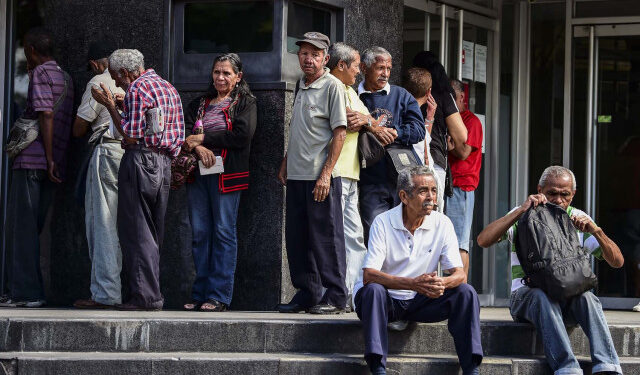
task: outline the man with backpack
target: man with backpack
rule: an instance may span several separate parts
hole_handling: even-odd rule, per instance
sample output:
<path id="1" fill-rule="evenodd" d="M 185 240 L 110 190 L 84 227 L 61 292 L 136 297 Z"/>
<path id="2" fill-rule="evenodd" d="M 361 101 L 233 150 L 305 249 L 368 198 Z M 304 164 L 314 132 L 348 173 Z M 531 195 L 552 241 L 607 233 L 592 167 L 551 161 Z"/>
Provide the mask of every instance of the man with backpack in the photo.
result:
<path id="1" fill-rule="evenodd" d="M 576 321 L 582 328 L 590 342 L 593 374 L 622 374 L 619 362 L 601 305 L 597 297 L 588 290 L 566 299 L 553 299 L 542 289 L 532 284 L 533 276 L 525 272 L 525 266 L 517 255 L 515 244 L 518 232 L 519 220 L 529 209 L 551 203 L 566 211 L 577 232 L 577 241 L 579 245 L 575 252 L 584 250 L 598 259 L 603 259 L 612 267 L 619 268 L 623 265 L 624 260 L 619 248 L 588 215 L 570 205 L 576 191 L 575 175 L 568 169 L 560 166 L 552 166 L 545 169 L 539 181 L 537 194 L 529 196 L 522 205 L 511 210 L 508 214 L 488 225 L 477 237 L 478 245 L 487 248 L 500 241 L 507 239 L 511 242 L 511 266 L 512 280 L 510 306 L 511 316 L 517 321 L 528 321 L 534 325 L 542 339 L 547 361 L 556 374 L 583 374 L 576 358 L 571 349 L 569 337 L 564 325 L 563 315 Z M 565 238 L 560 238 L 560 241 L 549 241 L 544 245 L 551 247 L 560 242 L 564 242 Z M 552 236 L 560 236 L 559 232 L 548 232 Z M 549 287 L 561 288 L 560 284 Z M 549 223 L 550 229 L 555 223 Z"/>

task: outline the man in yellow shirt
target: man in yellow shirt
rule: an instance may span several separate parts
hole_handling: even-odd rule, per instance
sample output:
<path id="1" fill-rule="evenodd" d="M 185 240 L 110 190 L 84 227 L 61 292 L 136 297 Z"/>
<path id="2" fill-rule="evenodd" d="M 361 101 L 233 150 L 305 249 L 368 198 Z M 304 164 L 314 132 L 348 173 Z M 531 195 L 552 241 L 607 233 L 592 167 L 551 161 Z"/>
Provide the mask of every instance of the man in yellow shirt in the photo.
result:
<path id="1" fill-rule="evenodd" d="M 351 85 L 355 84 L 356 77 L 359 73 L 360 58 L 359 51 L 344 43 L 334 43 L 329 50 L 330 58 L 327 64 L 331 74 L 340 80 L 344 85 L 347 116 L 348 122 L 346 138 L 340 155 L 335 168 L 336 174 L 341 177 L 342 187 L 342 194 L 341 198 L 342 204 L 344 228 L 346 257 L 346 268 L 345 283 L 349 293 L 348 305 L 352 305 L 351 296 L 354 284 L 362 275 L 362 265 L 366 252 L 364 241 L 363 228 L 358 206 L 358 192 L 357 185 L 359 180 L 360 168 L 358 150 L 358 138 L 359 130 L 362 126 L 362 122 L 370 124 L 377 121 L 370 117 L 368 109 L 360 99 Z"/>

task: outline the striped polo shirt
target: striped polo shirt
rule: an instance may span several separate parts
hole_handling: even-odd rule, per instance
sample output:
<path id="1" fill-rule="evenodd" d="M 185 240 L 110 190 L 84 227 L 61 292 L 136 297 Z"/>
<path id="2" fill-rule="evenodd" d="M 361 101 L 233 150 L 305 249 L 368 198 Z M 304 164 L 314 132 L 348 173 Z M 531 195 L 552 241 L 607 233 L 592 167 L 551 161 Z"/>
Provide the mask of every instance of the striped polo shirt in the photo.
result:
<path id="1" fill-rule="evenodd" d="M 500 241 L 509 239 L 511 251 L 511 276 L 512 280 L 511 285 L 511 292 L 513 292 L 524 285 L 522 280 L 525 275 L 525 273 L 518 259 L 514 240 L 517 232 L 517 221 L 502 237 Z M 578 238 L 581 246 L 585 248 L 591 255 L 598 259 L 602 259 L 602 251 L 596 238 L 592 234 L 582 232 L 577 229 Z M 583 215 L 589 217 L 589 219 L 593 221 L 586 213 L 569 205 L 567 209 L 567 214 L 571 217 L 575 215 Z M 509 212 L 511 213 L 520 207 L 516 207 Z"/>
<path id="2" fill-rule="evenodd" d="M 38 112 L 53 111 L 54 105 L 64 90 L 64 73 L 55 61 L 48 61 L 36 67 L 30 74 L 30 80 L 28 88 L 27 105 L 23 114 L 23 118 L 38 119 Z M 59 105 L 54 117 L 53 144 L 53 159 L 62 178 L 64 179 L 67 159 L 66 152 L 71 134 L 71 130 L 73 110 L 73 84 L 70 77 L 68 79 L 66 96 Z M 13 164 L 13 169 L 47 169 L 47 164 L 41 134 L 36 140 L 15 157 Z"/>
<path id="3" fill-rule="evenodd" d="M 202 120 L 204 132 L 206 133 L 218 131 L 227 131 L 227 124 L 226 117 L 223 110 L 229 106 L 231 102 L 231 98 L 227 98 L 217 103 L 211 102 L 205 110 L 205 113 Z M 211 148 L 215 155 L 220 155 L 222 151 L 218 148 Z"/>

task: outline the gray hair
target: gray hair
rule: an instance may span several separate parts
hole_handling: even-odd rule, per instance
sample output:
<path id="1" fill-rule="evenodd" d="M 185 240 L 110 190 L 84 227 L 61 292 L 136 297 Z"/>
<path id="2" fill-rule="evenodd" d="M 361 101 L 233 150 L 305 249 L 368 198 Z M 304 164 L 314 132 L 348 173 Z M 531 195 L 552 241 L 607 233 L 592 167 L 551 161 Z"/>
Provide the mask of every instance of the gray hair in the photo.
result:
<path id="1" fill-rule="evenodd" d="M 371 67 L 373 63 L 375 63 L 376 59 L 381 56 L 385 57 L 392 58 L 391 54 L 385 49 L 383 47 L 376 46 L 369 48 L 364 51 L 362 57 L 362 61 L 367 67 Z"/>
<path id="2" fill-rule="evenodd" d="M 336 42 L 329 47 L 329 52 L 330 58 L 327 64 L 327 66 L 331 71 L 337 66 L 340 61 L 344 61 L 348 66 L 355 60 L 356 53 L 359 53 L 356 49 L 344 43 L 340 42 Z"/>
<path id="3" fill-rule="evenodd" d="M 117 49 L 109 56 L 108 61 L 110 69 L 118 72 L 123 69 L 129 72 L 136 72 L 141 69 L 144 69 L 144 58 L 141 52 L 135 49 Z"/>
<path id="4" fill-rule="evenodd" d="M 454 78 L 450 80 L 450 82 L 452 87 L 455 91 L 460 93 L 464 93 L 464 86 L 463 82 L 457 79 Z"/>
<path id="5" fill-rule="evenodd" d="M 576 191 L 576 179 L 574 173 L 570 169 L 560 166 L 554 165 L 556 166 L 551 166 L 546 168 L 543 172 L 538 183 L 539 187 L 545 187 L 546 183 L 550 177 L 559 178 L 569 176 L 571 180 L 572 184 L 572 190 Z"/>
<path id="6" fill-rule="evenodd" d="M 419 176 L 432 176 L 436 184 L 436 188 L 438 185 L 438 180 L 435 175 L 432 169 L 427 166 L 423 165 L 414 166 L 402 169 L 399 173 L 397 181 L 397 195 L 400 191 L 404 191 L 411 196 L 415 188 L 414 177 Z"/>

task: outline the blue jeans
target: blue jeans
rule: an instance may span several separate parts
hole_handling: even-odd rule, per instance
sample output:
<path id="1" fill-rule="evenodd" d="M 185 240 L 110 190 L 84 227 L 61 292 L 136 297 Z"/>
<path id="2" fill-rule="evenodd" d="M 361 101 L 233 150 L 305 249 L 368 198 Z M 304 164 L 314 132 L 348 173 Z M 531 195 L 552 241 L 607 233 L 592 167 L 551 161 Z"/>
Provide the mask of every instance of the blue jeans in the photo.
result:
<path id="1" fill-rule="evenodd" d="M 187 185 L 189 211 L 193 237 L 192 247 L 196 276 L 192 289 L 192 297 L 194 301 L 203 302 L 210 299 L 214 299 L 227 305 L 231 303 L 237 254 L 237 245 L 236 222 L 241 192 L 220 193 L 218 185 L 219 174 L 202 176 L 198 175 L 193 183 Z"/>
<path id="2" fill-rule="evenodd" d="M 580 325 L 589 340 L 592 362 L 592 373 L 608 371 L 622 373 L 618 357 L 613 344 L 606 320 L 599 300 L 594 294 L 588 291 L 565 302 L 561 303 L 550 300 L 541 289 L 523 286 L 511 293 L 510 310 L 513 319 L 519 321 L 528 321 L 535 326 L 539 335 L 542 339 L 546 358 L 555 375 L 576 374 L 583 374 L 578 362 L 571 349 L 570 341 L 564 324 L 563 317 L 570 322 L 574 321 Z"/>
<path id="3" fill-rule="evenodd" d="M 104 143 L 96 146 L 91 158 L 87 174 L 85 200 L 85 216 L 86 232 L 89 254 L 92 264 L 90 290 L 92 299 L 97 302 L 108 305 L 121 304 L 121 282 L 122 256 L 117 229 L 118 185 L 118 173 L 120 164 L 124 151 L 119 143 Z"/>
<path id="4" fill-rule="evenodd" d="M 464 191 L 457 187 L 453 187 L 453 197 L 446 197 L 446 202 L 447 210 L 446 214 L 450 219 L 452 221 L 459 245 L 459 248 L 468 252 L 470 248 L 470 234 L 473 217 L 474 203 L 474 191 Z"/>

